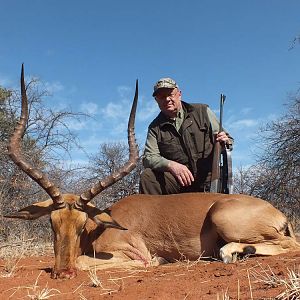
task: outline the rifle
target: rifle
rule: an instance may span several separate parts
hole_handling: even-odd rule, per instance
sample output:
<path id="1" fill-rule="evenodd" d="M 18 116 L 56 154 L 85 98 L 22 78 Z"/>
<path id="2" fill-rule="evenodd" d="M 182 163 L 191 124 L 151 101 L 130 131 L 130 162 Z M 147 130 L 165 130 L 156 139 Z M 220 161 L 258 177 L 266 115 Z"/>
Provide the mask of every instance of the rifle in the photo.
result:
<path id="1" fill-rule="evenodd" d="M 214 143 L 214 147 L 212 169 L 210 192 L 219 193 L 231 194 L 233 189 L 232 184 L 232 166 L 231 151 L 224 146 L 223 148 L 219 141 L 218 143 L 215 139 Z M 223 130 L 222 124 L 223 114 L 223 108 L 226 97 L 225 95 L 221 94 L 220 101 L 220 114 L 219 133 Z M 216 135 L 214 138 L 216 139 Z"/>

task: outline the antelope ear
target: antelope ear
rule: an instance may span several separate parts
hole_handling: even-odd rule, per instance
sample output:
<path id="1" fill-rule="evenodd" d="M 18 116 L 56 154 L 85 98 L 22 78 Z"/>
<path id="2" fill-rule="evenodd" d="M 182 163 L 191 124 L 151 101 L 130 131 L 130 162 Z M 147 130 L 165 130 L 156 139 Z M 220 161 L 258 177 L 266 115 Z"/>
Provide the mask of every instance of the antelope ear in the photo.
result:
<path id="1" fill-rule="evenodd" d="M 118 224 L 109 214 L 110 213 L 105 212 L 101 212 L 100 214 L 94 216 L 93 220 L 95 221 L 97 225 L 102 225 L 106 228 L 114 228 L 122 230 L 127 230 L 127 229 Z"/>
<path id="2" fill-rule="evenodd" d="M 88 215 L 90 219 L 91 219 L 99 226 L 104 226 L 104 228 L 114 228 L 122 230 L 127 230 L 127 229 L 120 225 L 111 217 L 109 208 L 103 211 L 93 205 L 94 204 L 89 203 L 85 206 L 84 210 Z"/>
<path id="3" fill-rule="evenodd" d="M 54 200 L 50 199 L 45 201 L 36 203 L 22 209 L 17 212 L 8 215 L 4 215 L 5 218 L 14 218 L 26 220 L 34 220 L 40 217 L 51 213 L 52 210 L 54 210 L 53 201 Z"/>

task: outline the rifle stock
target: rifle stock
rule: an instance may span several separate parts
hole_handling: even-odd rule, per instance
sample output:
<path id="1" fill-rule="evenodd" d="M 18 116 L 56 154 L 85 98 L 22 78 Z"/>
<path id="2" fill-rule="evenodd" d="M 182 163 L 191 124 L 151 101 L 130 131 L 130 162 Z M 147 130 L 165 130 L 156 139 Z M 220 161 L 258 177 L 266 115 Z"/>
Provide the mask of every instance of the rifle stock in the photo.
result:
<path id="1" fill-rule="evenodd" d="M 216 141 L 216 135 L 214 138 L 214 146 L 213 157 L 212 168 L 211 181 L 210 192 L 219 193 L 223 192 L 222 191 L 222 186 L 221 161 L 221 157 L 222 147 L 220 143 L 221 142 Z M 223 105 L 226 97 L 225 95 L 221 94 L 220 101 L 220 115 L 219 132 L 223 131 L 222 130 L 223 109 Z"/>
<path id="2" fill-rule="evenodd" d="M 219 193 L 221 184 L 220 179 L 221 175 L 220 168 L 221 146 L 220 143 L 215 140 L 214 144 L 213 159 L 212 168 L 211 181 L 210 192 Z"/>

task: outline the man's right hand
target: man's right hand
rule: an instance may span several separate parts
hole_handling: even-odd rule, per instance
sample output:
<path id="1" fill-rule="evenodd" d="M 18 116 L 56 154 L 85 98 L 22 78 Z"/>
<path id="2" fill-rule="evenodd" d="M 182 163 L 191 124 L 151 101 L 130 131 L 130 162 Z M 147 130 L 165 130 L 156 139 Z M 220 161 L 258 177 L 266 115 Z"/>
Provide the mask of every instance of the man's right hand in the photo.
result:
<path id="1" fill-rule="evenodd" d="M 182 186 L 189 186 L 194 182 L 194 178 L 192 174 L 188 168 L 184 165 L 181 164 L 174 161 L 170 161 L 168 165 L 167 169 L 177 180 L 180 184 Z"/>

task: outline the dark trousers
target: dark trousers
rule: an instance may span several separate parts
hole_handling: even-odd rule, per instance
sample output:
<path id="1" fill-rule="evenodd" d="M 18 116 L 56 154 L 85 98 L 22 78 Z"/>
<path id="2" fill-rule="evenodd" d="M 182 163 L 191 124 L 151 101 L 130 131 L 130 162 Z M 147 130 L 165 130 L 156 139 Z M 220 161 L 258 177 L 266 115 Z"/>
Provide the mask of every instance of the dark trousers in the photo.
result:
<path id="1" fill-rule="evenodd" d="M 140 179 L 140 193 L 143 194 L 162 195 L 183 193 L 192 192 L 205 192 L 209 191 L 209 186 L 204 184 L 200 184 L 199 182 L 195 181 L 191 186 L 187 187 L 183 187 L 178 183 L 173 175 L 169 172 L 162 172 L 154 171 L 150 168 L 146 168 L 141 174 Z"/>

